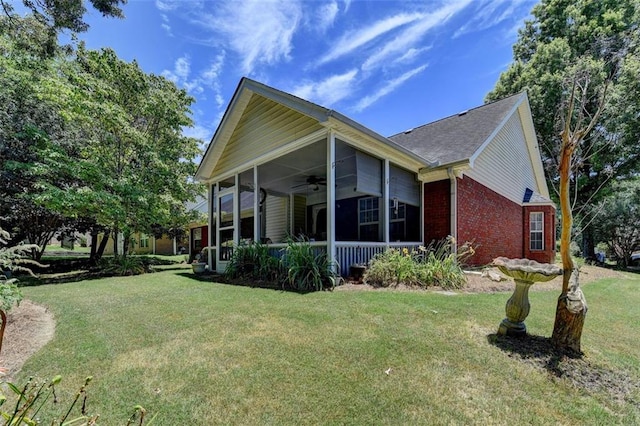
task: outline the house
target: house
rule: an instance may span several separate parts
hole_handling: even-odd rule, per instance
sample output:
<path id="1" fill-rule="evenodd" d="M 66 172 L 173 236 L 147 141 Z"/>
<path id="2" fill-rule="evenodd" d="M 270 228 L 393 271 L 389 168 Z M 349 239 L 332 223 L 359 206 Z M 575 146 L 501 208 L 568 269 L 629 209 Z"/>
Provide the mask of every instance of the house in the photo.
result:
<path id="1" fill-rule="evenodd" d="M 210 267 L 223 272 L 235 245 L 243 241 L 268 242 L 271 253 L 277 254 L 289 236 L 304 236 L 319 250 L 325 250 L 341 266 L 341 273 L 347 273 L 350 265 L 365 262 L 388 247 L 413 248 L 452 235 L 458 244 L 473 240 L 477 252 L 469 261 L 477 265 L 487 264 L 495 257 L 527 258 L 550 263 L 555 259 L 555 207 L 550 200 L 526 94 L 519 94 L 387 138 L 339 113 L 247 78 L 242 78 L 197 171 L 196 178 L 208 185 L 210 203 L 208 240 L 215 250 L 210 251 Z"/>

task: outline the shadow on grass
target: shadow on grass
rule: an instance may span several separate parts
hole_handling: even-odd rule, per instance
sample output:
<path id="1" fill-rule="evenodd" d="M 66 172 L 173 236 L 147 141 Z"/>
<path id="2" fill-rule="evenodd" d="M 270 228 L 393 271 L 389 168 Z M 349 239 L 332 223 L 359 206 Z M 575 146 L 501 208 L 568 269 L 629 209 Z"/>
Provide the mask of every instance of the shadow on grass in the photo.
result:
<path id="1" fill-rule="evenodd" d="M 490 333 L 487 337 L 488 342 L 505 352 L 508 356 L 547 372 L 553 377 L 565 381 L 578 388 L 607 394 L 615 399 L 627 401 L 640 407 L 638 391 L 640 382 L 638 377 L 628 371 L 613 369 L 592 363 L 581 354 L 560 350 L 553 345 L 550 338 L 541 336 L 529 335 L 518 337 L 504 336 Z"/>
<path id="2" fill-rule="evenodd" d="M 518 337 L 491 334 L 487 336 L 489 343 L 499 348 L 512 357 L 518 357 L 524 361 L 540 366 L 556 377 L 562 377 L 565 373 L 562 364 L 563 360 L 568 359 L 581 359 L 582 355 L 575 352 L 568 352 L 558 349 L 552 344 L 551 339 L 543 336 L 529 335 Z"/>
<path id="3" fill-rule="evenodd" d="M 202 282 L 213 282 L 226 285 L 244 287 L 265 289 L 304 295 L 316 292 L 311 290 L 307 291 L 298 290 L 288 287 L 283 287 L 280 283 L 271 281 L 262 281 L 245 278 L 240 278 L 229 280 L 222 274 L 208 272 L 197 274 L 187 271 L 175 274 L 177 275 L 197 281 Z M 324 291 L 333 291 L 329 288 L 325 288 Z"/>

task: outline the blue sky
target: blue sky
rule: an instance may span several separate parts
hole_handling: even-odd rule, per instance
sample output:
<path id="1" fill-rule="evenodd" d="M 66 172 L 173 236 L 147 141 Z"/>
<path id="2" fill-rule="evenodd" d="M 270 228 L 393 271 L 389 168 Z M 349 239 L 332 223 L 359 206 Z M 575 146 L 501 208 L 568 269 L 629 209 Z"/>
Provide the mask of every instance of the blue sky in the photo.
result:
<path id="1" fill-rule="evenodd" d="M 93 9 L 85 18 L 92 28 L 79 36 L 91 48 L 111 47 L 125 61 L 137 60 L 145 72 L 164 75 L 189 92 L 196 100 L 192 107 L 195 126 L 186 133 L 209 142 L 242 76 L 246 76 L 340 112 L 383 135 L 388 136 L 482 104 L 484 97 L 494 86 L 500 74 L 512 61 L 512 46 L 535 1 L 521 0 L 329 1 L 266 0 L 234 2 L 191 0 L 130 0 L 124 7 L 125 20 L 106 19 Z"/>

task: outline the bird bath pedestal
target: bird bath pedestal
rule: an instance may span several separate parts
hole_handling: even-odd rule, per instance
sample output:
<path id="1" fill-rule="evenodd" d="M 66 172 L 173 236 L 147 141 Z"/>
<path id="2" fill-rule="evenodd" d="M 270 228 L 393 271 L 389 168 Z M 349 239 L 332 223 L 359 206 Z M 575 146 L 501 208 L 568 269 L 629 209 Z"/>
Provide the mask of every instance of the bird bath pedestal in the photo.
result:
<path id="1" fill-rule="evenodd" d="M 513 294 L 506 304 L 506 317 L 500 324 L 498 330 L 499 335 L 521 336 L 526 335 L 526 328 L 524 321 L 528 316 L 530 309 L 530 305 L 528 297 L 529 287 L 536 282 L 544 282 L 549 281 L 562 274 L 562 269 L 554 265 L 548 264 L 543 264 L 527 259 L 510 259 L 503 257 L 499 257 L 493 260 L 493 265 L 497 267 L 502 273 L 514 279 L 516 287 Z"/>

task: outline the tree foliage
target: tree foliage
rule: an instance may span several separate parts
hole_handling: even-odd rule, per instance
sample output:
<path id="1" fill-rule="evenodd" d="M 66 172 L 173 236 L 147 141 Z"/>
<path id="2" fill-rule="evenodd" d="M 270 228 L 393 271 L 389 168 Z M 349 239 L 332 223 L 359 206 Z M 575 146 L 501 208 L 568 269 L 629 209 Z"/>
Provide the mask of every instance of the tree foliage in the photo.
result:
<path id="1" fill-rule="evenodd" d="M 640 20 L 640 6 L 638 0 L 544 0 L 532 9 L 533 19 L 526 22 L 514 47 L 514 62 L 501 76 L 493 91 L 487 95 L 487 100 L 495 100 L 524 90 L 528 92 L 538 138 L 549 184 L 555 191 L 555 197 L 560 193 L 558 173 L 562 143 L 563 109 L 567 100 L 568 82 L 577 73 L 589 73 L 591 86 L 583 88 L 588 91 L 600 87 L 604 79 L 610 82 L 607 100 L 592 130 L 572 155 L 570 183 L 571 206 L 575 214 L 577 232 L 582 231 L 585 254 L 593 255 L 593 217 L 589 215 L 588 205 L 599 201 L 603 194 L 601 190 L 611 185 L 615 176 L 624 177 L 638 172 L 640 151 L 640 117 L 637 113 L 640 108 L 640 65 L 638 24 Z M 594 116 L 599 106 L 597 96 L 586 96 L 587 102 L 579 106 L 587 116 Z"/>
<path id="2" fill-rule="evenodd" d="M 31 49 L 25 39 L 46 39 L 47 28 L 35 18 L 26 18 L 19 25 L 5 26 L 8 30 L 0 39 L 0 67 L 7 72 L 0 73 L 0 83 L 8 88 L 0 94 L 0 193 L 0 215 L 7 216 L 17 239 L 42 242 L 40 253 L 54 232 L 63 228 L 105 232 L 110 230 L 113 236 L 122 232 L 126 238 L 135 232 L 151 233 L 157 229 L 170 230 L 186 222 L 185 202 L 193 199 L 201 190 L 191 179 L 196 166 L 193 160 L 199 153 L 198 140 L 183 136 L 182 129 L 191 125 L 190 109 L 193 99 L 165 78 L 144 73 L 135 61 L 130 63 L 120 60 L 112 50 L 90 51 L 81 45 L 74 51 L 57 49 L 55 55 L 42 59 L 37 45 Z"/>
<path id="3" fill-rule="evenodd" d="M 637 178 L 624 181 L 617 181 L 610 192 L 599 204 L 591 207 L 597 211 L 598 219 L 594 224 L 597 240 L 606 243 L 609 252 L 621 266 L 628 266 L 631 262 L 631 255 L 640 248 L 640 180 Z"/>

